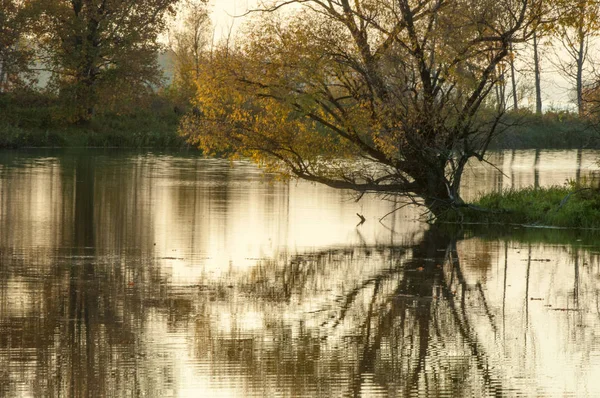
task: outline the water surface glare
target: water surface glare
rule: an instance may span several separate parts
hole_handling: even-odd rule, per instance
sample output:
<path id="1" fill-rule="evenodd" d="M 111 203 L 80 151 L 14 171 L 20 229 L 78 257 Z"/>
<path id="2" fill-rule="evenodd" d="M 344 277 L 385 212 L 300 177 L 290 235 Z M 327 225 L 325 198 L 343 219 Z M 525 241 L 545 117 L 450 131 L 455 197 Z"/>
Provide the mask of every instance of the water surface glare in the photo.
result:
<path id="1" fill-rule="evenodd" d="M 208 160 L 187 154 L 42 150 L 0 152 L 0 397 L 501 397 L 600 397 L 600 236 L 589 232 L 520 229 L 447 234 L 418 221 L 419 209 L 405 208 L 378 222 L 380 218 L 400 204 L 367 197 L 356 203 L 348 193 L 306 183 L 277 181 L 247 163 Z M 519 186 L 563 184 L 569 179 L 581 179 L 594 170 L 600 153 L 591 151 L 518 151 L 491 154 L 498 169 L 479 164 L 466 168 L 463 193 L 469 199 L 481 192 Z M 357 213 L 363 214 L 368 221 L 359 227 Z"/>

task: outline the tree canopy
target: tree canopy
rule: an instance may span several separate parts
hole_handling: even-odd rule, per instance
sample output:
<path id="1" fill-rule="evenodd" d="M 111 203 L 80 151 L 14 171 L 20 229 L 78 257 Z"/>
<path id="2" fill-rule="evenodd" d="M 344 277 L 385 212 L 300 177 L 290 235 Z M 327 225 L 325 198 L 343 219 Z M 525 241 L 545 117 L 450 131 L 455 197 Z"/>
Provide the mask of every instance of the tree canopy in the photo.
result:
<path id="1" fill-rule="evenodd" d="M 99 103 L 110 106 L 112 102 L 117 101 L 122 97 L 132 100 L 141 92 L 147 91 L 149 85 L 158 83 L 160 79 L 160 72 L 157 64 L 158 36 L 165 28 L 167 14 L 175 11 L 173 7 L 177 0 L 39 0 L 43 11 L 40 25 L 42 45 L 47 64 L 51 66 L 54 73 L 54 81 L 61 93 L 73 107 L 71 117 L 75 120 L 86 120 L 90 119 Z"/>
<path id="2" fill-rule="evenodd" d="M 591 39 L 597 36 L 600 25 L 600 3 L 596 0 L 552 0 L 556 23 L 552 24 L 551 30 L 562 45 L 561 47 L 566 53 L 566 57 L 557 57 L 555 64 L 562 75 L 574 82 L 575 90 L 575 101 L 579 115 L 583 117 L 585 109 L 586 74 L 590 73 L 588 65 L 590 58 L 589 52 Z"/>
<path id="3" fill-rule="evenodd" d="M 184 120 L 182 132 L 205 151 L 250 157 L 270 170 L 339 188 L 393 195 L 419 196 L 434 214 L 463 204 L 459 193 L 461 176 L 468 159 L 475 157 L 482 160 L 501 117 L 487 102 L 488 95 L 498 82 L 497 67 L 509 54 L 511 43 L 527 40 L 538 20 L 541 0 L 338 0 L 297 0 L 276 3 L 264 12 L 249 29 L 242 44 L 215 54 L 212 67 L 201 75 L 195 111 Z M 299 7 L 283 17 L 278 13 L 291 3 Z"/>
<path id="4" fill-rule="evenodd" d="M 206 64 L 207 54 L 211 39 L 210 34 L 211 23 L 207 4 L 209 0 L 189 0 L 179 4 L 182 9 L 178 16 L 183 23 L 179 26 L 171 30 L 169 39 L 170 49 L 174 57 L 174 72 L 173 85 L 177 92 L 188 102 L 194 96 L 196 89 L 196 83 L 200 76 L 200 71 Z"/>
<path id="5" fill-rule="evenodd" d="M 29 2 L 18 0 L 0 0 L 0 92 L 11 86 L 19 84 L 33 55 L 31 47 L 25 40 L 25 36 L 31 29 L 29 22 L 32 12 L 32 8 Z"/>

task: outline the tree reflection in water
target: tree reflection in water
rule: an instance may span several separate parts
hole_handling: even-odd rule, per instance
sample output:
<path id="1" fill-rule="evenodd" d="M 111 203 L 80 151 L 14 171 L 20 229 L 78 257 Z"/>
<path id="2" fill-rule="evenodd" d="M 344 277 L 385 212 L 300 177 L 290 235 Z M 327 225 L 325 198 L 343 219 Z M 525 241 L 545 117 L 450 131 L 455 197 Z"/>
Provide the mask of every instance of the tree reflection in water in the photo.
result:
<path id="1" fill-rule="evenodd" d="M 429 229 L 417 244 L 327 250 L 307 254 L 284 256 L 278 261 L 264 263 L 255 274 L 239 287 L 248 300 L 258 300 L 271 304 L 255 306 L 263 310 L 268 331 L 248 332 L 241 321 L 220 337 L 211 336 L 212 350 L 199 349 L 212 358 L 214 368 L 226 369 L 224 362 L 238 365 L 263 387 L 299 395 L 322 394 L 339 395 L 340 387 L 346 390 L 345 395 L 358 396 L 368 390 L 385 394 L 436 396 L 445 395 L 502 395 L 502 377 L 493 369 L 488 356 L 472 324 L 470 312 L 482 309 L 487 312 L 490 329 L 497 330 L 494 318 L 490 312 L 482 285 L 468 285 L 463 274 L 455 239 L 435 229 Z M 304 306 L 313 299 L 320 304 L 308 312 L 308 319 L 301 319 L 299 329 L 295 331 L 285 319 L 291 315 L 283 308 L 296 305 Z M 382 261 L 386 266 L 361 278 L 354 274 L 361 263 L 367 264 Z M 331 280 L 332 268 L 346 275 L 346 280 Z M 330 295 L 327 291 L 341 289 L 344 294 Z M 209 341 L 197 341 L 200 346 Z"/>
<path id="2" fill-rule="evenodd" d="M 465 238 L 398 220 L 396 233 L 374 227 L 370 220 L 360 228 L 366 236 L 347 235 L 355 222 L 354 213 L 339 205 L 341 198 L 317 190 L 301 195 L 286 185 L 258 185 L 254 169 L 236 174 L 226 165 L 190 159 L 144 156 L 123 157 L 99 156 L 92 161 L 82 156 L 16 158 L 0 165 L 0 396 L 149 396 L 451 396 L 599 396 L 596 380 L 600 370 L 600 255 L 598 239 L 589 233 L 512 230 L 505 236 Z M 303 216 L 307 208 L 325 226 L 310 237 L 312 222 Z M 534 152 L 516 156 L 515 164 L 533 165 Z M 337 225 L 335 218 L 320 220 L 326 214 L 353 216 Z M 509 182 L 489 179 L 475 180 L 474 188 L 486 181 L 498 186 Z M 540 184 L 551 176 L 541 168 Z M 310 207 L 303 201 L 322 194 Z"/>
<path id="3" fill-rule="evenodd" d="M 169 363 L 150 360 L 146 329 L 151 311 L 175 312 L 177 308 L 173 293 L 166 294 L 163 281 L 155 260 L 136 253 L 132 256 L 127 251 L 107 253 L 106 247 L 98 248 L 98 194 L 95 190 L 95 160 L 85 155 L 63 159 L 63 169 L 53 166 L 48 176 L 26 168 L 5 169 L 1 198 L 0 227 L 3 232 L 0 236 L 0 397 L 36 396 L 42 397 L 133 396 L 155 394 L 162 397 L 168 385 L 163 379 L 172 377 Z M 36 185 L 42 185 L 45 195 L 57 200 L 36 200 Z M 35 213 L 38 202 L 51 208 Z M 127 285 L 134 278 L 140 286 Z M 48 213 L 53 219 L 44 220 Z M 34 229 L 38 224 L 46 227 Z M 44 180 L 36 180 L 40 174 Z"/>

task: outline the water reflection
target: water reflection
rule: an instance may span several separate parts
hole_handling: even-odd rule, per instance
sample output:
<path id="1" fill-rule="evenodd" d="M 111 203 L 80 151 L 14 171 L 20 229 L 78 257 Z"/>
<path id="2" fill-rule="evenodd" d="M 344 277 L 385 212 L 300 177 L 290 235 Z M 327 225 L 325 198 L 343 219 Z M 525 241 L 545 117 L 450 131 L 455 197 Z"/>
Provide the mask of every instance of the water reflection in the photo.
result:
<path id="1" fill-rule="evenodd" d="M 599 168 L 597 163 L 599 156 L 598 150 L 516 150 L 491 153 L 488 160 L 492 164 L 473 162 L 466 169 L 462 191 L 462 195 L 468 199 L 476 197 L 479 193 L 502 189 L 538 186 L 564 185 L 568 180 L 578 181 L 594 172 Z"/>
<path id="2" fill-rule="evenodd" d="M 373 200 L 356 203 L 343 193 L 308 184 L 283 184 L 266 177 L 249 165 L 205 160 L 186 155 L 88 152 L 75 153 L 0 153 L 0 396 L 151 396 L 240 396 L 600 396 L 596 375 L 600 373 L 600 278 L 599 245 L 595 236 L 544 231 L 441 232 L 414 221 L 415 212 L 408 208 L 386 219 L 385 227 L 376 221 L 395 204 Z M 511 152 L 495 155 L 503 171 L 473 166 L 467 179 L 470 189 L 494 189 L 536 181 L 541 184 L 560 183 L 590 166 L 593 153 Z M 357 211 L 367 216 L 367 223 L 355 229 Z"/>

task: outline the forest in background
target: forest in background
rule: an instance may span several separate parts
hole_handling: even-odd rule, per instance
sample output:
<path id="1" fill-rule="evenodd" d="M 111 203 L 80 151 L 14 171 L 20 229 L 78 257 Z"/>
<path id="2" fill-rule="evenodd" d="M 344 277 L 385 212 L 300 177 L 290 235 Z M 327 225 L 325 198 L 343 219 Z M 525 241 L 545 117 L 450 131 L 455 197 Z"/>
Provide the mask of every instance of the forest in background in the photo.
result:
<path id="1" fill-rule="evenodd" d="M 208 5 L 204 0 L 99 0 L 51 0 L 0 0 L 0 147 L 54 146 L 115 147 L 183 147 L 187 144 L 177 133 L 180 117 L 189 111 L 199 68 L 206 66 L 211 30 Z"/>

